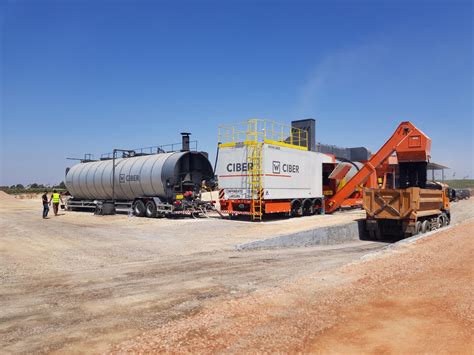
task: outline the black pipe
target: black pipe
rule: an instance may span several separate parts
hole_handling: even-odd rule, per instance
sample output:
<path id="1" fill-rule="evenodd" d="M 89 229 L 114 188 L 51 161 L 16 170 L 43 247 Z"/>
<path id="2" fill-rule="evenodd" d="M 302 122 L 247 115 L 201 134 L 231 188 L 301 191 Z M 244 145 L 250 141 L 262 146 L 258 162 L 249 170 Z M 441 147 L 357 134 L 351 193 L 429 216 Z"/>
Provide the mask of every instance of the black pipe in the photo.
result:
<path id="1" fill-rule="evenodd" d="M 219 148 L 220 144 L 219 142 L 217 146 L 216 155 L 215 162 L 213 172 L 214 176 L 215 176 L 217 164 L 219 153 Z"/>
<path id="2" fill-rule="evenodd" d="M 185 132 L 181 132 L 182 138 L 182 147 L 181 151 L 183 152 L 191 150 L 190 149 L 190 137 L 191 133 Z"/>
<path id="3" fill-rule="evenodd" d="M 349 163 L 353 165 L 355 167 L 358 172 L 361 169 L 355 164 L 356 163 L 348 159 L 342 158 L 335 158 L 343 162 Z"/>

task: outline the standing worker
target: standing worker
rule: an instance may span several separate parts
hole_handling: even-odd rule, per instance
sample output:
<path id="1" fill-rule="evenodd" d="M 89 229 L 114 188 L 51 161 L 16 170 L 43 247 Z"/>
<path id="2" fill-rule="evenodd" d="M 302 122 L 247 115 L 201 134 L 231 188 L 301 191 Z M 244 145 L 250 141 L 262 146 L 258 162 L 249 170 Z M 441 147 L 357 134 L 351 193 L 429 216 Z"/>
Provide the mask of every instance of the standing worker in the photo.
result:
<path id="1" fill-rule="evenodd" d="M 63 202 L 61 195 L 56 191 L 58 190 L 53 190 L 53 192 L 51 196 L 50 202 L 52 202 L 53 206 L 53 210 L 56 217 L 58 215 L 59 205 L 60 201 L 62 204 Z"/>
<path id="2" fill-rule="evenodd" d="M 42 195 L 43 211 L 43 219 L 46 219 L 49 212 L 49 208 L 50 202 L 48 201 L 47 192 L 48 191 L 44 191 L 44 194 Z"/>

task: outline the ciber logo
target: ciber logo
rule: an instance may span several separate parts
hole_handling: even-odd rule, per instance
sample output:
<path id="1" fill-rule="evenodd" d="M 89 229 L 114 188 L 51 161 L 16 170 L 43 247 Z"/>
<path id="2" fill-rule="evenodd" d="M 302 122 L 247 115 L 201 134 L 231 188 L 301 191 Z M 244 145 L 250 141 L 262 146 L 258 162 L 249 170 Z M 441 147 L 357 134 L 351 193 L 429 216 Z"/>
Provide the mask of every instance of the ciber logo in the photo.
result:
<path id="1" fill-rule="evenodd" d="M 253 169 L 253 163 L 230 163 L 228 164 L 227 164 L 226 168 L 228 172 L 246 172 Z"/>
<path id="2" fill-rule="evenodd" d="M 299 165 L 293 164 L 289 164 L 283 163 L 282 165 L 280 161 L 273 161 L 272 164 L 272 170 L 273 174 L 280 174 L 281 172 L 286 173 L 299 173 Z"/>
<path id="3" fill-rule="evenodd" d="M 120 174 L 119 178 L 119 182 L 122 183 L 136 181 L 140 181 L 140 176 L 138 175 L 132 175 Z"/>
<path id="4" fill-rule="evenodd" d="M 280 170 L 281 162 L 279 161 L 273 161 L 272 166 L 272 170 L 274 174 L 280 174 Z"/>
<path id="5" fill-rule="evenodd" d="M 282 163 L 279 161 L 272 161 L 272 170 L 273 174 L 280 174 L 281 172 L 286 173 L 299 173 L 299 165 Z M 253 169 L 253 163 L 228 163 L 225 169 L 229 172 L 247 172 Z"/>

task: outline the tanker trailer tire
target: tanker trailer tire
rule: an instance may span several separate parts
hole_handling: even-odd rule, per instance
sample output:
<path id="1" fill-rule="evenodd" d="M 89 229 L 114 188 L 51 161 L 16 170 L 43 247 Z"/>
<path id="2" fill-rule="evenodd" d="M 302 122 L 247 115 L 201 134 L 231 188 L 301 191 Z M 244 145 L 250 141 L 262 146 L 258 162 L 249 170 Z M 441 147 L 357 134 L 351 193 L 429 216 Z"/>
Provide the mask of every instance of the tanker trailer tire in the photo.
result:
<path id="1" fill-rule="evenodd" d="M 145 213 L 146 217 L 151 218 L 156 218 L 157 216 L 157 210 L 156 205 L 153 200 L 149 200 L 146 204 L 146 209 Z"/>
<path id="2" fill-rule="evenodd" d="M 142 217 L 145 215 L 146 211 L 146 207 L 143 201 L 141 200 L 136 200 L 134 203 L 132 208 L 133 210 L 134 215 L 138 217 Z"/>
<path id="3" fill-rule="evenodd" d="M 293 200 L 291 203 L 291 216 L 294 217 L 300 217 L 303 215 L 303 211 L 302 204 L 300 200 Z"/>

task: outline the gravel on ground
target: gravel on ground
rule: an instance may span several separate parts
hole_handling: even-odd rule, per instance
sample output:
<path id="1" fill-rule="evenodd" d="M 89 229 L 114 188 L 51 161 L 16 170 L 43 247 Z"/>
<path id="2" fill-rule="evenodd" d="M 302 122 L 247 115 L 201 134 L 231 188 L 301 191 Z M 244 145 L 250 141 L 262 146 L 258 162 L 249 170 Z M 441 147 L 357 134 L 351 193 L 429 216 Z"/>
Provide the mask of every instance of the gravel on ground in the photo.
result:
<path id="1" fill-rule="evenodd" d="M 195 315 L 174 321 L 113 347 L 112 353 L 136 352 L 225 353 L 258 352 L 310 352 L 348 354 L 357 353 L 443 353 L 472 354 L 473 349 L 474 243 L 473 238 L 474 220 L 471 218 L 464 222 L 411 243 L 402 243 L 396 247 L 334 270 L 317 272 L 309 276 L 283 283 L 278 288 L 260 291 L 237 299 L 225 300 L 207 307 Z"/>
<path id="2" fill-rule="evenodd" d="M 343 305 L 353 300 L 354 310 L 364 306 L 364 297 L 373 283 L 373 294 L 383 294 L 370 277 L 355 288 L 347 288 L 350 282 L 379 273 L 379 253 L 388 243 L 361 241 L 337 245 L 273 250 L 235 251 L 234 244 L 330 223 L 342 223 L 363 217 L 361 211 L 252 224 L 247 222 L 210 219 L 148 220 L 121 215 L 99 217 L 88 213 L 64 212 L 59 216 L 41 220 L 41 201 L 34 199 L 16 199 L 0 193 L 0 347 L 4 353 L 87 352 L 123 351 L 134 349 L 185 351 L 189 349 L 238 351 L 242 349 L 263 349 L 314 349 L 327 343 L 315 344 L 311 334 L 323 334 L 317 329 L 337 329 L 339 310 L 337 300 Z M 474 201 L 463 201 L 453 205 L 454 221 L 464 228 L 465 222 L 474 216 Z M 471 264 L 463 259 L 470 248 L 463 237 L 458 240 L 454 228 L 444 231 L 464 249 L 458 258 L 467 267 Z M 382 254 L 395 255 L 418 247 L 400 243 Z M 351 271 L 362 257 L 368 265 L 376 265 L 362 274 Z M 448 271 L 458 266 L 445 264 L 429 254 L 425 257 L 434 264 L 447 265 Z M 272 337 L 270 323 L 281 324 L 282 328 L 276 333 L 281 341 Z M 443 253 L 456 259 L 449 246 L 442 245 Z M 357 316 L 340 310 L 345 318 L 357 321 Z M 184 329 L 182 342 L 177 337 L 176 329 Z M 276 346 L 286 339 L 291 348 Z M 298 336 L 300 329 L 306 340 L 302 342 Z M 202 337 L 201 348 L 194 342 Z M 335 291 L 348 295 L 346 300 Z M 420 273 L 426 264 L 420 263 Z M 395 296 L 399 290 L 393 286 Z M 448 281 L 452 275 L 444 275 Z"/>

